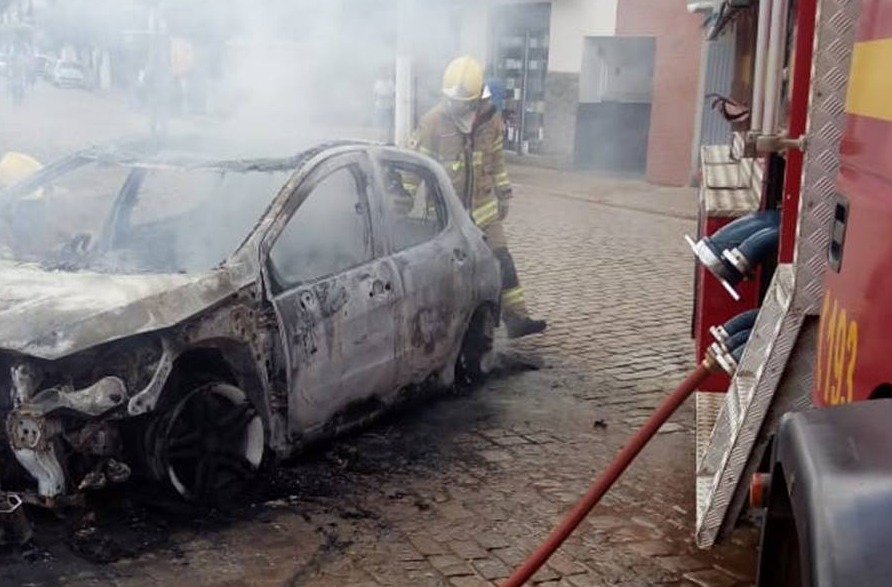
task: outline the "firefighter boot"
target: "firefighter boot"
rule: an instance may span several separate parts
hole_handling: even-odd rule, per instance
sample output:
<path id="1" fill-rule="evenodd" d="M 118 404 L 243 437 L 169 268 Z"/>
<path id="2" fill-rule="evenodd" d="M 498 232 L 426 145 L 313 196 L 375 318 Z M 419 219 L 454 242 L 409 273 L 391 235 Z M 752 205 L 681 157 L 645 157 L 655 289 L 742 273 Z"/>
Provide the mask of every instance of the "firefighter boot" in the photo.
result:
<path id="1" fill-rule="evenodd" d="M 524 291 L 519 282 L 513 258 L 506 246 L 493 250 L 500 263 L 502 275 L 502 317 L 506 327 L 507 334 L 509 339 L 515 339 L 544 331 L 547 325 L 545 321 L 530 319 L 525 301 Z"/>
<path id="2" fill-rule="evenodd" d="M 507 334 L 509 339 L 515 339 L 534 334 L 543 332 L 547 327 L 546 321 L 542 320 L 533 319 L 527 316 L 520 316 L 509 314 L 503 316 Z"/>

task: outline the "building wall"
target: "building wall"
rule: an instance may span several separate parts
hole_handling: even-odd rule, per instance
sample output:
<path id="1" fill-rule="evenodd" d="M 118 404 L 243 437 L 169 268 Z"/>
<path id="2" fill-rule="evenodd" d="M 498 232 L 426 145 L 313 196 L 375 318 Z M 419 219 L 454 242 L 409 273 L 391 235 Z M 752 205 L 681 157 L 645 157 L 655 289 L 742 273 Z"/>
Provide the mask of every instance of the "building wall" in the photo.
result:
<path id="1" fill-rule="evenodd" d="M 545 132 L 544 149 L 546 153 L 570 160 L 574 157 L 579 103 L 580 80 L 586 36 L 611 36 L 615 34 L 617 8 L 618 0 L 552 0 L 551 5 L 550 42 L 545 114 Z"/>
<path id="2" fill-rule="evenodd" d="M 580 103 L 592 103 L 609 101 L 628 103 L 648 103 L 652 102 L 653 88 L 655 47 L 653 37 L 605 37 L 590 37 L 585 40 L 582 75 L 580 86 Z"/>
<path id="3" fill-rule="evenodd" d="M 691 156 L 695 117 L 699 98 L 697 94 L 702 40 L 702 16 L 688 13 L 684 3 L 678 0 L 622 0 L 619 5 L 616 34 L 622 36 L 655 36 L 657 44 L 650 133 L 649 138 L 646 177 L 650 182 L 672 185 L 686 185 L 690 182 Z"/>
<path id="4" fill-rule="evenodd" d="M 472 56 L 484 64 L 488 62 L 489 34 L 488 19 L 483 18 L 481 19 L 468 19 L 461 21 L 460 42 L 461 51 Z"/>
<path id="5" fill-rule="evenodd" d="M 579 74 L 582 68 L 584 43 L 587 36 L 613 36 L 616 31 L 618 0 L 553 0 L 551 11 L 551 28 L 549 58 L 549 71 Z"/>

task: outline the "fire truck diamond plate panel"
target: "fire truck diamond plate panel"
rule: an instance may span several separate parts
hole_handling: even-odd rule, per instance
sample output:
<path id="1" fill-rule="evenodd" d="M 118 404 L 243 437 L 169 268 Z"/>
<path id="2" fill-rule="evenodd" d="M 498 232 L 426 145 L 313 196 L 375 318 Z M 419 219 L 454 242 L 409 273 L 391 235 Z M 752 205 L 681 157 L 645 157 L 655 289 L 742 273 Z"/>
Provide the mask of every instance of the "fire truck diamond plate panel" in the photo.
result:
<path id="1" fill-rule="evenodd" d="M 800 201 L 800 221 L 797 234 L 795 307 L 809 314 L 819 314 L 822 291 L 822 284 L 829 243 L 829 229 L 833 211 L 833 197 L 835 193 L 835 180 L 839 166 L 839 144 L 843 129 L 846 91 L 860 0 L 822 0 L 819 5 L 819 15 L 813 71 L 813 79 L 808 130 L 808 148 L 805 154 L 802 197 Z"/>

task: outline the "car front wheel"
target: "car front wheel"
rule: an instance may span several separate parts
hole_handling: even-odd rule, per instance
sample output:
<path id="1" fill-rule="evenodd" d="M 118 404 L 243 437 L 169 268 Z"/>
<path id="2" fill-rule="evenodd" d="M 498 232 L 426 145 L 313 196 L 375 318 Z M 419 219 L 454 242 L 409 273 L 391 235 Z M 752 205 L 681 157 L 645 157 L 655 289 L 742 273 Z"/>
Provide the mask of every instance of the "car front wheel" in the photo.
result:
<path id="1" fill-rule="evenodd" d="M 224 383 L 210 383 L 196 388 L 172 405 L 159 419 L 154 434 L 153 450 L 161 473 L 178 493 L 188 500 L 206 505 L 217 506 L 229 503 L 244 491 L 257 472 L 263 456 L 264 442 L 263 421 L 241 389 Z"/>

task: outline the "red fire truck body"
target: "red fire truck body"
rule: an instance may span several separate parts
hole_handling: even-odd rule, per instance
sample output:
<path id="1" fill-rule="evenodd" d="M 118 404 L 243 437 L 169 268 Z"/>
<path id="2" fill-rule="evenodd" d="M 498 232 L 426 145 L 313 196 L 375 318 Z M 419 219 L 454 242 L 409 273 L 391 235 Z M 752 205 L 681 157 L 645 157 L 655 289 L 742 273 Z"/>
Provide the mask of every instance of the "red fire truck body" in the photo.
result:
<path id="1" fill-rule="evenodd" d="M 847 93 L 845 130 L 840 145 L 840 170 L 837 182 L 838 196 L 835 204 L 822 307 L 813 395 L 814 405 L 824 406 L 892 396 L 892 361 L 889 338 L 892 331 L 892 3 L 875 0 L 865 3 L 854 49 Z"/>

